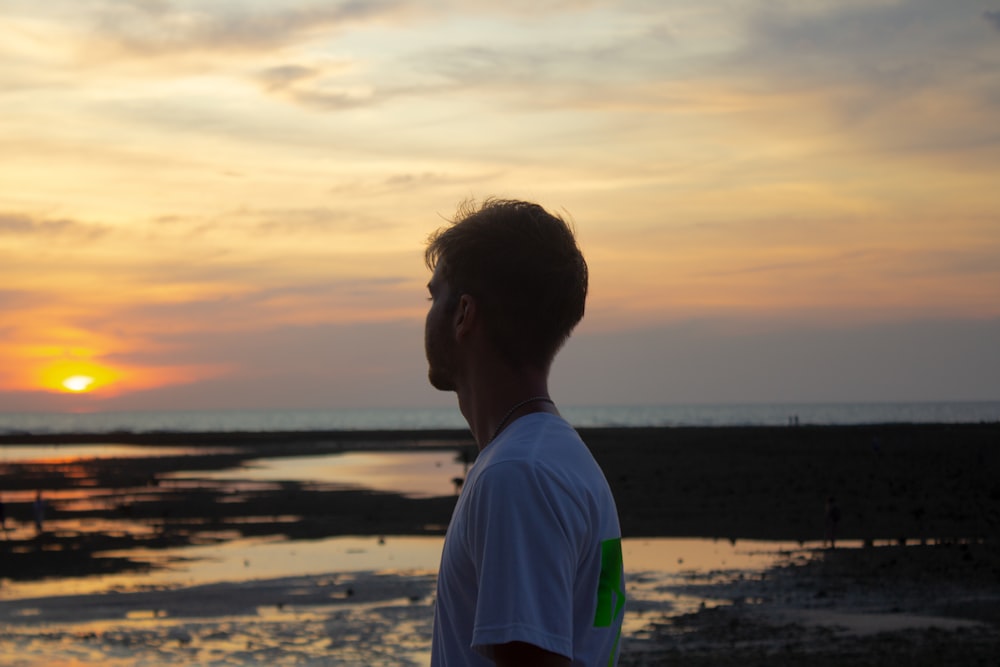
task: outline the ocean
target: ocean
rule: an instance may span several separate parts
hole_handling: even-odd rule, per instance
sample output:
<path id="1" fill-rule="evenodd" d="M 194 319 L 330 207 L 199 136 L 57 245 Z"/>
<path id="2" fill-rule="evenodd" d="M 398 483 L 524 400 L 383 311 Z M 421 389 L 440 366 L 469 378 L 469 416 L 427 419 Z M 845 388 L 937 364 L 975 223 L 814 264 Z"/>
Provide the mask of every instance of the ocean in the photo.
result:
<path id="1" fill-rule="evenodd" d="M 76 413 L 0 413 L 0 434 L 53 433 L 293 431 L 338 430 L 397 430 L 464 429 L 466 423 L 456 407 L 446 408 L 377 408 L 359 409 L 102 412 Z M 901 423 L 994 423 L 1000 421 L 1000 401 L 950 402 L 882 403 L 665 405 L 661 406 L 560 406 L 561 413 L 576 427 L 659 427 L 692 426 L 697 427 L 807 425 L 847 425 Z"/>

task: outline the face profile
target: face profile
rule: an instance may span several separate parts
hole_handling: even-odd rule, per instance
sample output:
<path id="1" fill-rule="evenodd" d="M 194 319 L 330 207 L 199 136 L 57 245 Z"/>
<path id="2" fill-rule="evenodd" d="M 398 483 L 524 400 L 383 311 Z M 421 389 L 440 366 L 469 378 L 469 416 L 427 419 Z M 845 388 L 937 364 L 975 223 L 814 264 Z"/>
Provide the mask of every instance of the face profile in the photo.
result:
<path id="1" fill-rule="evenodd" d="M 444 277 L 443 264 L 438 264 L 428 286 L 431 304 L 425 320 L 425 349 L 428 365 L 428 379 L 432 387 L 441 391 L 455 391 L 453 372 L 454 335 L 451 325 L 453 318 L 455 305 L 455 296 Z"/>

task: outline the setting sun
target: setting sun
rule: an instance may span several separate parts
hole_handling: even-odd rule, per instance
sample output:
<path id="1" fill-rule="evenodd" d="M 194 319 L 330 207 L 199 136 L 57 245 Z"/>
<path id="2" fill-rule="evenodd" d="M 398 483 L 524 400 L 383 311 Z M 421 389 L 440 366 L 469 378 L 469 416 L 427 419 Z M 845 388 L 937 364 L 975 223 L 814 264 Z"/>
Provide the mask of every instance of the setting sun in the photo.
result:
<path id="1" fill-rule="evenodd" d="M 121 374 L 119 370 L 99 363 L 90 358 L 72 357 L 53 360 L 37 369 L 36 385 L 49 391 L 77 394 L 91 394 L 97 392 L 106 393 L 106 389 L 120 379 Z"/>
<path id="2" fill-rule="evenodd" d="M 88 390 L 94 382 L 94 378 L 83 375 L 77 375 L 66 378 L 62 383 L 62 386 L 71 391 L 76 392 L 83 392 Z"/>

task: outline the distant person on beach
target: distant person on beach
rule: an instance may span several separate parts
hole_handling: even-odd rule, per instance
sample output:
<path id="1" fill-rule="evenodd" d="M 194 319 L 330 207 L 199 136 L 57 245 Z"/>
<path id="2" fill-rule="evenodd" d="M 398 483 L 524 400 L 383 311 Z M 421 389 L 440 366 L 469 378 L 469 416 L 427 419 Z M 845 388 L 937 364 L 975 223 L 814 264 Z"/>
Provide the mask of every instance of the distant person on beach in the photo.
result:
<path id="1" fill-rule="evenodd" d="M 46 505 L 45 501 L 42 495 L 42 491 L 38 489 L 33 505 L 33 514 L 37 533 L 42 534 L 44 527 L 44 520 Z"/>
<path id="2" fill-rule="evenodd" d="M 831 549 L 835 548 L 837 529 L 840 519 L 840 510 L 837 504 L 834 496 L 829 496 L 826 503 L 825 515 L 826 523 L 826 540 Z"/>
<path id="3" fill-rule="evenodd" d="M 615 503 L 603 473 L 574 429 L 560 415 L 548 391 L 548 374 L 554 357 L 584 313 L 588 269 L 569 226 L 534 203 L 490 199 L 480 204 L 463 202 L 453 223 L 432 234 L 424 257 L 433 275 L 428 285 L 431 301 L 424 336 L 431 385 L 442 391 L 454 391 L 480 451 L 462 487 L 445 540 L 438 579 L 431 664 L 436 667 L 495 665 L 613 665 L 617 663 L 625 599 L 620 527 Z"/>

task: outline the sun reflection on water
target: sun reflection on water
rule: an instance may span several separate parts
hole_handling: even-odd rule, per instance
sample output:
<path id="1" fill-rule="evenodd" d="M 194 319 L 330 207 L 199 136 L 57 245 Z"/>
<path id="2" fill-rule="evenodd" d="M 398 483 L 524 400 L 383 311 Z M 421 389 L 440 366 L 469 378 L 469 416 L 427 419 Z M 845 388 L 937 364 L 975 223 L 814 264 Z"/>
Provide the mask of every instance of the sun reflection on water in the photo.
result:
<path id="1" fill-rule="evenodd" d="M 263 483 L 284 481 L 335 484 L 403 494 L 413 497 L 449 496 L 455 492 L 453 479 L 465 475 L 465 468 L 452 450 L 440 451 L 366 452 L 348 452 L 318 456 L 288 457 L 257 460 L 249 466 L 236 469 L 196 473 L 200 479 L 219 481 L 234 480 Z M 180 480 L 193 474 L 188 472 L 176 472 L 166 476 L 166 480 Z"/>

